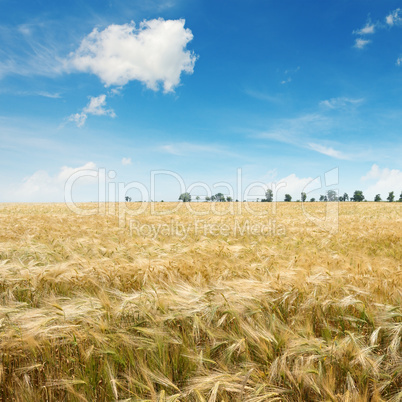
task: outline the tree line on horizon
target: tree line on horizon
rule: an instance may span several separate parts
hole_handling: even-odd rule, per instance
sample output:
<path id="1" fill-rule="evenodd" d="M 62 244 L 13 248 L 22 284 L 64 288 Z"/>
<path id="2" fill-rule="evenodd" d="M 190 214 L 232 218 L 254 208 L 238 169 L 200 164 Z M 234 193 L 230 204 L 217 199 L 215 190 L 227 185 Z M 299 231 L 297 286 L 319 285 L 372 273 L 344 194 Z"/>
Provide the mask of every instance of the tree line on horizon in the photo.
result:
<path id="1" fill-rule="evenodd" d="M 328 190 L 325 195 L 320 195 L 318 201 L 322 202 L 359 202 L 368 201 L 361 190 L 356 190 L 351 198 L 346 191 L 343 195 L 339 196 L 335 190 Z M 231 202 L 234 200 L 229 196 L 225 197 L 224 193 L 218 193 L 214 195 L 205 197 L 205 201 L 210 202 Z M 274 202 L 274 195 L 272 190 L 268 189 L 265 194 L 265 198 L 261 199 L 261 202 Z M 179 195 L 179 200 L 185 202 L 192 202 L 192 197 L 190 193 L 186 192 Z M 390 191 L 386 200 L 389 202 L 395 202 L 395 196 L 394 191 Z M 307 194 L 302 191 L 301 196 L 301 202 L 307 202 Z M 285 194 L 284 201 L 287 202 L 292 202 L 292 196 L 289 194 Z M 377 194 L 374 199 L 374 202 L 379 202 L 383 201 L 380 194 Z M 397 201 L 402 203 L 402 191 Z M 309 202 L 313 202 L 317 201 L 315 198 L 310 198 Z M 198 201 L 201 199 L 199 195 L 194 198 Z M 300 202 L 299 198 L 296 202 Z M 257 197 L 257 202 L 260 200 Z M 235 201 L 238 202 L 237 198 Z"/>

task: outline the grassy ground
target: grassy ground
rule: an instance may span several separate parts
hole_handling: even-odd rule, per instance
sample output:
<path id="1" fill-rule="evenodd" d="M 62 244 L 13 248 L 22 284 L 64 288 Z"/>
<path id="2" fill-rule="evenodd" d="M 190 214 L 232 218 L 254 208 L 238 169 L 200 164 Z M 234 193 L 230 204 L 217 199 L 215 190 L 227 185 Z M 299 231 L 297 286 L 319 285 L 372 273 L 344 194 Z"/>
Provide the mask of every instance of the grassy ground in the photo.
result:
<path id="1" fill-rule="evenodd" d="M 137 217 L 123 219 L 108 204 L 107 213 L 80 217 L 61 204 L 0 204 L 0 399 L 23 401 L 58 400 L 211 401 L 402 401 L 401 311 L 402 289 L 402 203 L 340 203 L 339 208 L 339 231 L 333 218 L 332 233 L 325 231 L 303 213 L 300 203 L 241 203 L 213 205 L 222 213 L 229 208 L 242 207 L 241 215 L 219 215 L 210 211 L 211 204 L 191 203 L 198 216 L 184 208 L 161 217 L 148 210 Z M 308 204 L 307 213 L 322 219 L 325 215 L 326 203 Z M 172 204 L 156 204 L 158 211 L 168 211 Z M 266 211 L 268 215 L 259 217 L 254 211 Z M 130 208 L 138 208 L 139 204 L 131 203 Z"/>

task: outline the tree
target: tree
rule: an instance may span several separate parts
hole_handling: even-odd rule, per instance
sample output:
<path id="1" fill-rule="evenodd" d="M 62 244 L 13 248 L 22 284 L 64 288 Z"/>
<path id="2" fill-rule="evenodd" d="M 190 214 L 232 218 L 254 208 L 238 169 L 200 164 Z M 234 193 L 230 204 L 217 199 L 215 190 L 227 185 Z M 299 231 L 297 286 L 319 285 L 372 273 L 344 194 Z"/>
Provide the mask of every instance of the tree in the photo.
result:
<path id="1" fill-rule="evenodd" d="M 377 194 L 375 197 L 374 201 L 377 202 L 383 201 L 382 200 L 380 194 Z"/>
<path id="2" fill-rule="evenodd" d="M 215 194 L 215 200 L 219 202 L 225 202 L 226 200 L 224 194 L 220 193 L 216 193 L 218 194 Z"/>
<path id="3" fill-rule="evenodd" d="M 328 201 L 332 202 L 337 201 L 337 192 L 334 190 L 328 190 L 327 193 Z"/>
<path id="4" fill-rule="evenodd" d="M 212 195 L 210 199 L 212 202 L 216 201 L 216 196 L 214 195 Z"/>
<path id="5" fill-rule="evenodd" d="M 184 202 L 191 202 L 191 197 L 190 193 L 186 192 L 187 193 L 182 193 L 179 198 L 179 200 L 183 201 Z"/>
<path id="6" fill-rule="evenodd" d="M 199 201 L 200 199 L 200 197 L 198 196 L 196 196 L 196 200 Z"/>
<path id="7" fill-rule="evenodd" d="M 307 197 L 306 193 L 304 192 L 302 192 L 301 195 L 301 201 L 304 202 L 306 201 Z"/>
<path id="8" fill-rule="evenodd" d="M 320 195 L 319 201 L 321 201 L 319 202 L 325 201 L 325 196 L 324 195 Z"/>
<path id="9" fill-rule="evenodd" d="M 343 196 L 339 196 L 339 200 L 340 202 L 344 201 L 344 200 Z"/>
<path id="10" fill-rule="evenodd" d="M 349 199 L 349 197 L 347 193 L 344 193 L 343 197 L 343 201 L 348 201 Z"/>
<path id="11" fill-rule="evenodd" d="M 228 202 L 232 202 L 233 201 L 232 197 L 228 196 L 227 199 Z"/>
<path id="12" fill-rule="evenodd" d="M 132 197 L 126 196 L 125 197 L 125 201 L 127 202 L 131 202 L 132 199 L 130 198 Z"/>
<path id="13" fill-rule="evenodd" d="M 205 199 L 205 201 L 209 202 L 210 200 L 211 202 L 211 198 L 208 196 L 206 196 Z"/>
<path id="14" fill-rule="evenodd" d="M 389 197 L 388 195 L 387 199 L 389 202 L 393 202 L 395 197 L 394 195 L 394 191 L 390 192 L 389 193 Z"/>
<path id="15" fill-rule="evenodd" d="M 310 201 L 311 202 L 315 202 L 315 198 L 311 198 Z"/>
<path id="16" fill-rule="evenodd" d="M 270 189 L 268 189 L 265 194 L 266 198 L 265 201 L 268 202 L 272 202 L 273 200 L 273 191 Z"/>
<path id="17" fill-rule="evenodd" d="M 285 194 L 285 195 L 284 201 L 287 202 L 291 202 L 291 198 L 292 199 L 291 195 L 287 194 Z"/>
<path id="18" fill-rule="evenodd" d="M 362 191 L 360 190 L 356 190 L 354 193 L 352 200 L 355 202 L 360 202 L 364 200 L 365 198 Z"/>
<path id="19" fill-rule="evenodd" d="M 402 190 L 399 198 L 399 202 L 402 202 Z"/>

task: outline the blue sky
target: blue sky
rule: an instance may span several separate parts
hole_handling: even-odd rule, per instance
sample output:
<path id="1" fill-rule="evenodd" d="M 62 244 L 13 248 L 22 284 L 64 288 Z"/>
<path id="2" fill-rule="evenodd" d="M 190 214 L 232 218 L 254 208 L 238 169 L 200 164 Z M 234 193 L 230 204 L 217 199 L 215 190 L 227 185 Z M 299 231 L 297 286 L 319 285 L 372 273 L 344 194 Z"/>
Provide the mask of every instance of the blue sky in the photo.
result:
<path id="1" fill-rule="evenodd" d="M 311 180 L 337 168 L 340 176 L 335 186 L 342 193 L 362 189 L 370 200 L 379 192 L 384 199 L 390 191 L 402 192 L 402 6 L 400 1 L 262 1 L 157 0 L 63 2 L 31 0 L 20 1 L 0 0 L 0 201 L 64 201 L 64 181 L 79 169 L 103 169 L 117 173 L 112 182 L 140 182 L 150 190 L 151 170 L 169 170 L 180 176 L 186 188 L 197 181 L 210 185 L 225 181 L 235 187 L 238 169 L 242 171 L 242 187 L 252 183 L 286 183 L 278 198 L 289 192 L 295 199 Z M 181 190 L 173 175 L 158 175 L 154 199 L 176 200 Z M 97 184 L 82 178 L 74 188 L 74 200 L 97 200 Z M 256 188 L 252 193 L 256 198 L 264 190 Z M 204 195 L 200 186 L 192 194 Z M 134 190 L 127 195 L 139 198 Z M 322 194 L 327 188 L 316 190 Z"/>

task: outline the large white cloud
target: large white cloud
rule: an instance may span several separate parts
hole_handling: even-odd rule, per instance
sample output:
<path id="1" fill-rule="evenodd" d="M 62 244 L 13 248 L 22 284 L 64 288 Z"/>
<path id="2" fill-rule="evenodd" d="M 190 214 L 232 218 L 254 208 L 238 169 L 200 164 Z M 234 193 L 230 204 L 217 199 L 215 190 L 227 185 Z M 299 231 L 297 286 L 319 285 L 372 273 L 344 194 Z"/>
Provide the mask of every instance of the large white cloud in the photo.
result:
<path id="1" fill-rule="evenodd" d="M 119 86 L 124 85 L 133 80 L 137 80 L 143 83 L 150 89 L 157 90 L 161 82 L 165 92 L 171 92 L 180 82 L 180 78 L 182 71 L 189 74 L 193 73 L 196 56 L 193 52 L 186 50 L 186 46 L 193 38 L 192 30 L 184 28 L 185 20 L 172 20 L 154 19 L 147 21 L 143 21 L 137 29 L 134 23 L 119 25 L 111 25 L 102 31 L 95 29 L 82 41 L 78 50 L 70 54 L 69 62 L 72 67 L 80 71 L 94 73 L 108 86 L 115 85 Z"/>
<path id="2" fill-rule="evenodd" d="M 376 194 L 381 194 L 382 198 L 385 199 L 389 192 L 394 191 L 396 197 L 398 198 L 402 190 L 402 171 L 397 169 L 380 168 L 377 164 L 373 164 L 370 170 L 366 175 L 362 177 L 362 181 L 371 183 L 364 191 L 366 198 L 373 199 Z"/>

